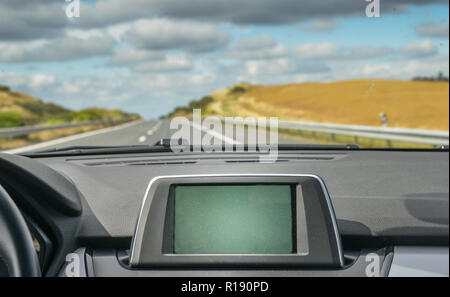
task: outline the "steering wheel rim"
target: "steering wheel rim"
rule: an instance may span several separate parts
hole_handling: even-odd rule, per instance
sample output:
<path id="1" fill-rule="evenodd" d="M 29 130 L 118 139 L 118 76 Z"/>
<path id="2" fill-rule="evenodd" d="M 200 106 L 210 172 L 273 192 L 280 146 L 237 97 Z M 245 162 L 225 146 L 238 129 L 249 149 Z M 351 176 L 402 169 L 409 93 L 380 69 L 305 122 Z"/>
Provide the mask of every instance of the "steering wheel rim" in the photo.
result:
<path id="1" fill-rule="evenodd" d="M 0 270 L 0 276 L 21 277 L 37 277 L 41 276 L 38 258 L 33 243 L 32 237 L 24 218 L 6 190 L 0 184 Z M 6 273 L 8 275 L 1 275 L 2 273 Z"/>

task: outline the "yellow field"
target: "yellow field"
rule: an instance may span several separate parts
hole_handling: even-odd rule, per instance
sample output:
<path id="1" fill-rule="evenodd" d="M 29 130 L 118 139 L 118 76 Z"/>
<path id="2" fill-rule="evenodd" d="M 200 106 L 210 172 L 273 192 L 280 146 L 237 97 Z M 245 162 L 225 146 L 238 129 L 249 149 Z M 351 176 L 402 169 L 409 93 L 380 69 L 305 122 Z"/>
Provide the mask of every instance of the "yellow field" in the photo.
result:
<path id="1" fill-rule="evenodd" d="M 246 116 L 276 116 L 283 120 L 377 126 L 381 126 L 380 113 L 384 112 L 387 116 L 389 127 L 415 128 L 437 130 L 449 130 L 449 82 L 396 81 L 392 80 L 354 80 L 328 83 L 308 83 L 271 86 L 255 86 L 243 85 L 247 90 L 241 95 L 235 96 L 227 95 L 226 89 L 210 94 L 216 101 L 208 107 L 208 112 L 225 115 Z"/>

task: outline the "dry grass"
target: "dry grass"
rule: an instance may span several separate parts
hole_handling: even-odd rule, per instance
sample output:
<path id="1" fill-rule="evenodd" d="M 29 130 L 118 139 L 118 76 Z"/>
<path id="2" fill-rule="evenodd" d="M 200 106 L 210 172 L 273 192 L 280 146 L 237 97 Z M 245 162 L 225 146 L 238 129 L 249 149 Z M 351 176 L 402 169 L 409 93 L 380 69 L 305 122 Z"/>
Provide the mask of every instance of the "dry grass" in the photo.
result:
<path id="1" fill-rule="evenodd" d="M 3 138 L 4 139 L 0 139 L 0 150 L 12 149 L 13 148 L 24 146 L 31 143 L 28 140 L 24 138 L 7 139 Z"/>
<path id="2" fill-rule="evenodd" d="M 11 91 L 7 92 L 3 91 L 0 91 L 0 112 L 11 112 L 19 115 L 25 118 L 32 118 L 36 116 L 33 113 L 25 108 L 19 105 L 21 103 L 34 103 L 38 105 L 39 101 L 32 97 L 23 93 L 15 91 Z"/>
<path id="3" fill-rule="evenodd" d="M 310 143 L 337 145 L 342 145 L 357 144 L 360 148 L 367 149 L 379 148 L 402 149 L 432 149 L 440 146 L 428 144 L 412 143 L 411 142 L 395 141 L 362 137 L 348 136 L 350 135 L 333 134 L 322 132 L 302 131 L 285 129 L 281 129 L 278 133 L 282 136 Z"/>
<path id="4" fill-rule="evenodd" d="M 87 132 L 108 127 L 104 125 L 97 125 L 95 126 L 87 126 L 71 128 L 67 128 L 49 131 L 44 131 L 30 134 L 30 135 L 22 137 L 18 137 L 10 139 L 0 139 L 0 149 L 9 149 L 23 146 L 46 141 L 59 138 L 73 135 Z"/>
<path id="5" fill-rule="evenodd" d="M 87 132 L 94 130 L 100 129 L 105 127 L 104 125 L 100 125 L 98 126 L 88 126 L 69 128 L 54 130 L 48 131 L 44 131 L 36 133 L 31 134 L 27 137 L 33 142 L 41 142 L 63 137 Z"/>
<path id="6" fill-rule="evenodd" d="M 381 125 L 379 113 L 384 112 L 388 118 L 389 126 L 396 127 L 415 128 L 437 130 L 449 130 L 449 84 L 444 82 L 397 81 L 391 80 L 355 80 L 329 83 L 309 83 L 272 86 L 253 86 L 243 95 L 238 98 L 224 98 L 223 93 L 216 101 L 221 103 L 222 109 L 219 113 L 231 115 L 248 116 L 276 116 L 283 120 L 287 120 L 377 126 Z M 213 110 L 218 111 L 216 103 Z"/>
<path id="7" fill-rule="evenodd" d="M 325 83 L 310 83 L 267 86 L 253 86 L 246 84 L 237 85 L 246 89 L 245 93 L 240 95 L 233 95 L 229 93 L 232 88 L 219 90 L 209 95 L 215 100 L 210 104 L 204 114 L 212 113 L 224 116 L 259 117 L 277 117 L 281 120 L 375 126 L 381 126 L 380 112 L 384 112 L 388 116 L 388 127 L 397 127 L 449 131 L 449 82 L 402 81 L 394 80 L 354 80 Z M 367 148 L 433 148 L 433 145 L 388 141 L 380 139 L 356 138 L 346 135 L 335 135 L 317 132 L 280 130 L 280 135 L 308 142 L 327 144 L 352 144 L 357 142 L 360 147 Z"/>

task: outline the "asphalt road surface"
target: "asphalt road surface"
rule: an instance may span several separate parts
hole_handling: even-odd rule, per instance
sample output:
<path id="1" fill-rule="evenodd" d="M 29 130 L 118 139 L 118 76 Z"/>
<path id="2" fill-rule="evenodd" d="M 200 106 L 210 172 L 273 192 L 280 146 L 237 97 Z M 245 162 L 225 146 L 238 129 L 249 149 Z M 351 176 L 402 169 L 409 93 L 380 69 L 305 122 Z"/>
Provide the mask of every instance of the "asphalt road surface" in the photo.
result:
<path id="1" fill-rule="evenodd" d="M 67 147 L 78 146 L 116 146 L 139 145 L 154 145 L 164 138 L 169 139 L 178 130 L 170 130 L 170 120 L 162 120 L 160 121 L 146 121 L 129 123 L 111 128 L 103 129 L 49 141 L 7 151 L 10 153 L 22 153 L 26 152 L 48 150 Z M 279 144 L 305 144 L 297 140 L 279 136 L 278 139 Z M 232 139 L 225 136 L 212 133 L 211 135 L 220 138 L 223 142 L 236 143 L 236 139 Z M 251 128 L 246 129 L 245 142 L 247 143 L 248 133 Z M 202 128 L 193 126 L 191 130 L 195 129 L 199 130 Z M 202 130 L 202 138 L 206 132 Z M 190 141 L 192 144 L 192 134 Z"/>

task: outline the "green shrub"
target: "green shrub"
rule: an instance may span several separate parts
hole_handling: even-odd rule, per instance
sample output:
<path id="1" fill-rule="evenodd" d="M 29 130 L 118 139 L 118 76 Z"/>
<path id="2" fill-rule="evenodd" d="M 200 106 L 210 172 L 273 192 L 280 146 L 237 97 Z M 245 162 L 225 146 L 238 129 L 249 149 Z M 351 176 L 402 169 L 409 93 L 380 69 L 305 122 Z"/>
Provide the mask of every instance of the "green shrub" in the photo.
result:
<path id="1" fill-rule="evenodd" d="M 47 120 L 47 124 L 54 125 L 66 123 L 70 123 L 74 121 L 74 113 L 72 112 L 65 112 L 52 117 L 51 117 Z"/>
<path id="2" fill-rule="evenodd" d="M 189 101 L 188 109 L 192 112 L 193 109 L 202 109 L 206 108 L 209 104 L 213 102 L 214 100 L 213 98 L 209 96 L 206 96 L 201 99 L 196 101 L 194 100 L 190 102 Z"/>
<path id="3" fill-rule="evenodd" d="M 167 115 L 167 117 L 171 117 L 178 113 L 181 113 L 188 114 L 193 111 L 188 109 L 190 108 L 184 107 L 176 107 L 172 112 Z"/>
<path id="4" fill-rule="evenodd" d="M 90 108 L 79 111 L 69 112 L 65 112 L 55 116 L 51 117 L 47 122 L 47 124 L 77 123 L 81 122 L 98 121 L 106 121 L 122 119 L 138 119 L 141 117 L 136 114 L 129 114 L 124 112 L 120 110 L 108 110 L 96 108 Z"/>
<path id="5" fill-rule="evenodd" d="M 23 124 L 20 115 L 14 113 L 4 112 L 2 113 L 0 113 L 0 128 L 16 127 L 24 125 Z"/>
<path id="6" fill-rule="evenodd" d="M 206 96 L 199 100 L 193 100 L 189 102 L 187 107 L 177 106 L 172 112 L 167 115 L 167 117 L 171 117 L 178 113 L 181 113 L 188 114 L 192 113 L 194 109 L 202 109 L 202 111 L 205 111 L 210 103 L 214 102 L 213 98 L 209 96 Z"/>
<path id="7" fill-rule="evenodd" d="M 231 88 L 228 93 L 230 95 L 239 95 L 243 94 L 248 90 L 242 86 L 236 86 L 232 88 Z"/>
<path id="8" fill-rule="evenodd" d="M 17 102 L 16 104 L 29 111 L 32 113 L 37 115 L 41 117 L 46 115 L 50 115 L 63 113 L 69 111 L 57 105 L 49 103 L 44 103 L 40 101 L 36 101 L 36 102 L 32 101 L 34 102 Z"/>

